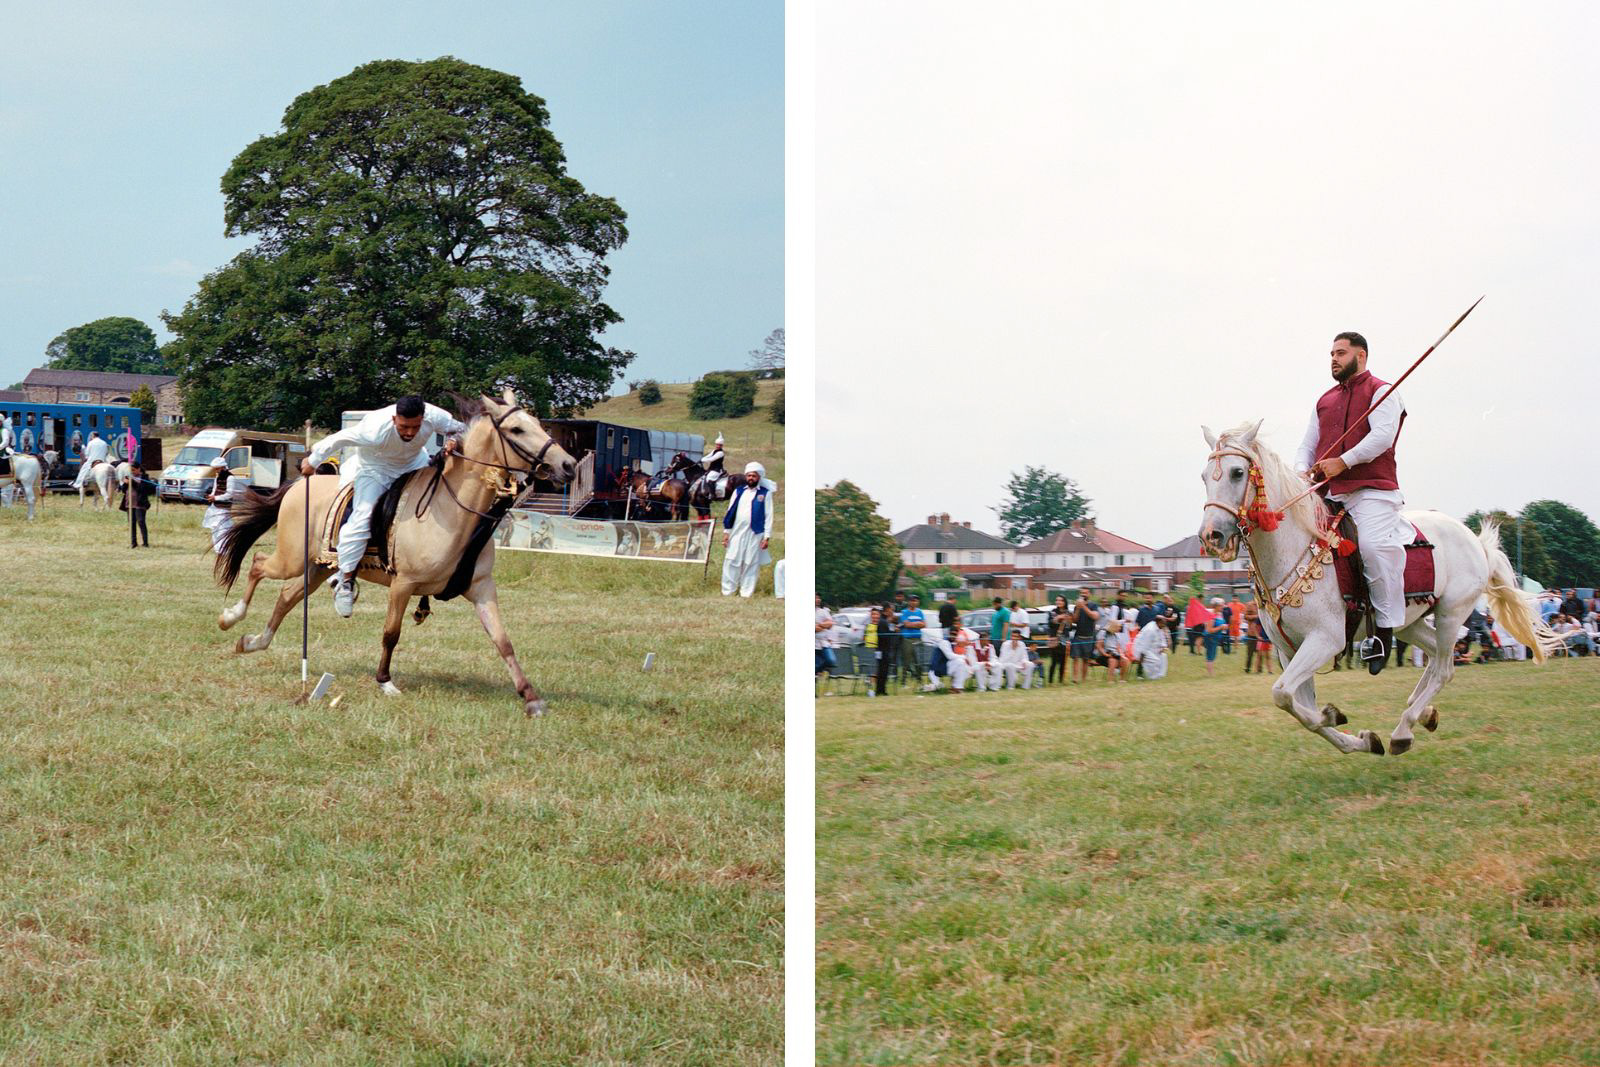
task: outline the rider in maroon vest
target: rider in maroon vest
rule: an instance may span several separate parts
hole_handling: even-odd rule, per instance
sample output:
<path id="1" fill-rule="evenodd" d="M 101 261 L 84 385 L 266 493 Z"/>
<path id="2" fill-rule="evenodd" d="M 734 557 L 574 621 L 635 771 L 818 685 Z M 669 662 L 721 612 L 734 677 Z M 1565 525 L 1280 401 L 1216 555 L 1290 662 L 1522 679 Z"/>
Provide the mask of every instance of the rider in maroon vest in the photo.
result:
<path id="1" fill-rule="evenodd" d="M 1377 635 L 1362 644 L 1362 654 L 1371 674 L 1379 674 L 1393 646 L 1393 630 L 1405 624 L 1404 570 L 1406 545 L 1414 538 L 1414 529 L 1400 512 L 1405 502 L 1399 490 L 1394 447 L 1407 413 L 1398 394 L 1393 392 L 1368 416 L 1362 417 L 1389 385 L 1367 372 L 1367 342 L 1359 333 L 1345 332 L 1336 336 L 1330 353 L 1332 375 L 1336 384 L 1320 397 L 1295 459 L 1295 469 L 1322 483 L 1328 499 L 1345 507 L 1355 523 L 1376 622 Z M 1319 460 L 1334 445 L 1342 451 Z"/>

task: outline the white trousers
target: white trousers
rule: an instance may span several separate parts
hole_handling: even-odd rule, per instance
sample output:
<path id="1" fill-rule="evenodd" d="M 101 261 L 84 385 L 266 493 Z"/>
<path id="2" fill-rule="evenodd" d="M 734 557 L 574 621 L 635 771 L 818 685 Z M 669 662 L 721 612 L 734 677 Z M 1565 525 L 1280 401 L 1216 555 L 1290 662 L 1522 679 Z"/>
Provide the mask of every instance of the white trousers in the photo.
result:
<path id="1" fill-rule="evenodd" d="M 987 662 L 978 662 L 972 672 L 977 681 L 979 691 L 992 690 L 998 691 L 1002 686 L 1002 674 L 999 663 L 992 659 Z"/>
<path id="2" fill-rule="evenodd" d="M 349 519 L 341 529 L 337 552 L 340 574 L 354 574 L 358 567 L 371 533 L 372 514 L 377 503 L 394 479 L 368 470 L 359 470 L 353 478 L 352 511 Z"/>
<path id="3" fill-rule="evenodd" d="M 1033 672 L 1033 663 L 1024 664 L 999 664 L 1004 673 L 1007 687 L 1012 688 L 1017 688 L 1018 678 L 1021 677 L 1021 688 L 1026 689 L 1031 688 L 1031 684 Z"/>
<path id="4" fill-rule="evenodd" d="M 1398 491 L 1362 489 L 1343 495 L 1342 500 L 1357 527 L 1359 545 L 1377 625 L 1381 627 L 1399 628 L 1405 624 L 1404 568 L 1405 564 L 1405 546 L 1416 537 L 1411 525 L 1400 513 L 1405 501 Z"/>
<path id="5" fill-rule="evenodd" d="M 965 659 L 961 658 L 947 659 L 947 666 L 951 688 L 959 690 L 964 688 L 967 680 L 971 675 L 971 668 Z M 929 675 L 931 684 L 938 688 L 942 683 L 940 677 L 930 670 Z"/>

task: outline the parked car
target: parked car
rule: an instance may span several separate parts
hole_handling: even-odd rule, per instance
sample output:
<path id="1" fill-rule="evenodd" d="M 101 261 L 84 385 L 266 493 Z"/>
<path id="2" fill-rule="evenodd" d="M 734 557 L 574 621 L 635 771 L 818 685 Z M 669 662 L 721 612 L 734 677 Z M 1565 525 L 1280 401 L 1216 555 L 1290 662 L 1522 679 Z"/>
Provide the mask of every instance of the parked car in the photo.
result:
<path id="1" fill-rule="evenodd" d="M 865 629 L 870 615 L 871 606 L 856 606 L 841 609 L 833 614 L 835 637 L 838 647 L 863 644 Z"/>

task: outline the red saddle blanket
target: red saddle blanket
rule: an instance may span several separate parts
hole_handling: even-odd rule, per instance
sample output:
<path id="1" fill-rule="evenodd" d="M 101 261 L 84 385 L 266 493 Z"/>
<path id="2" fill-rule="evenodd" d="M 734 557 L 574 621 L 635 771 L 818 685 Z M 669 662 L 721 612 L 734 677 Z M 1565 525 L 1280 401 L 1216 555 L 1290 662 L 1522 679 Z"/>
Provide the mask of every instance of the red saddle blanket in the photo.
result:
<path id="1" fill-rule="evenodd" d="M 1433 546 L 1413 523 L 1416 539 L 1406 547 L 1406 560 L 1404 572 L 1404 586 L 1406 601 L 1411 602 L 1434 603 L 1436 599 Z M 1338 584 L 1349 612 L 1365 612 L 1369 602 L 1367 587 L 1358 550 L 1347 555 L 1334 554 L 1334 565 Z M 1341 524 L 1341 533 L 1348 539 L 1355 541 L 1354 524 Z"/>

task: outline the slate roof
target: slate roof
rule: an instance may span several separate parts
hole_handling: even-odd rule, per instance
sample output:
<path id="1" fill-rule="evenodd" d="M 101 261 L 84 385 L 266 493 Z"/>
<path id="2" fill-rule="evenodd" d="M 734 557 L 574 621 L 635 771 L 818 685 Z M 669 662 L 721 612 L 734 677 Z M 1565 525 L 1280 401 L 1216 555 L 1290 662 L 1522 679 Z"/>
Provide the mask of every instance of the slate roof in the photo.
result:
<path id="1" fill-rule="evenodd" d="M 1155 558 L 1197 558 L 1207 556 L 1198 535 L 1192 535 L 1156 551 Z M 1239 558 L 1233 562 L 1241 569 L 1248 554 L 1248 544 L 1241 544 Z"/>
<path id="2" fill-rule="evenodd" d="M 1152 551 L 1149 547 L 1102 529 L 1087 530 L 1082 528 L 1067 527 L 1056 531 L 1048 536 L 1020 547 L 1018 552 L 1035 553 L 1066 553 L 1098 552 L 1116 554 L 1147 553 Z"/>
<path id="3" fill-rule="evenodd" d="M 23 382 L 25 386 L 98 389 L 122 391 L 132 391 L 142 385 L 148 386 L 153 393 L 166 385 L 179 380 L 173 375 L 162 375 L 35 368 L 29 372 Z"/>
<path id="4" fill-rule="evenodd" d="M 27 396 L 25 392 L 14 390 L 0 390 L 0 403 L 11 402 L 27 402 Z"/>
<path id="5" fill-rule="evenodd" d="M 998 537 L 959 525 L 937 526 L 920 524 L 892 534 L 903 550 L 1016 550 L 1017 546 Z"/>

